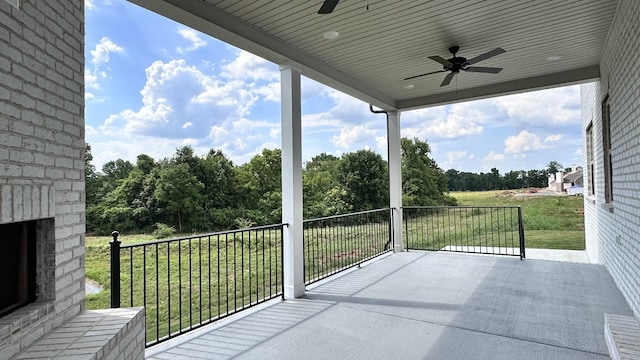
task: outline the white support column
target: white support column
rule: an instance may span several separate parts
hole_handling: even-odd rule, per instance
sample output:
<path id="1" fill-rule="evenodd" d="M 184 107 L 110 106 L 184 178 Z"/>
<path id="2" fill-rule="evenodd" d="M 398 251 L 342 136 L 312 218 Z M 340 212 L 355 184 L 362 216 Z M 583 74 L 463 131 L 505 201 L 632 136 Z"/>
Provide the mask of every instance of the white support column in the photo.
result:
<path id="1" fill-rule="evenodd" d="M 280 65 L 281 77 L 281 117 L 282 155 L 282 222 L 289 224 L 284 229 L 284 257 L 283 261 L 284 275 L 284 294 L 287 299 L 303 296 L 305 291 L 304 280 L 303 247 L 303 206 L 301 128 L 301 106 L 300 71 L 289 64 Z"/>
<path id="2" fill-rule="evenodd" d="M 393 215 L 393 223 L 392 223 L 394 239 L 394 252 L 404 251 L 402 232 L 402 182 L 401 159 L 401 145 L 400 122 L 400 112 L 396 111 L 388 111 L 387 122 L 387 128 L 389 179 L 390 203 Z"/>

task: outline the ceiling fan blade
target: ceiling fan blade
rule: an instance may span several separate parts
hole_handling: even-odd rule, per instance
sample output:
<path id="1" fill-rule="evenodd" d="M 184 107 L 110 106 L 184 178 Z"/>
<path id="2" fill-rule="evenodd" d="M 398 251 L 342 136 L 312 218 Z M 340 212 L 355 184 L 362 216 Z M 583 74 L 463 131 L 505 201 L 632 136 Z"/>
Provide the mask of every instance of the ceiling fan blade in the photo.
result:
<path id="1" fill-rule="evenodd" d="M 462 69 L 464 71 L 472 72 L 485 73 L 489 73 L 496 74 L 500 72 L 503 68 L 493 67 L 467 67 Z"/>
<path id="2" fill-rule="evenodd" d="M 318 14 L 328 14 L 333 12 L 339 1 L 340 0 L 325 0 L 322 5 L 320 9 L 318 10 Z"/>
<path id="3" fill-rule="evenodd" d="M 480 55 L 472 59 L 466 61 L 465 64 L 468 65 L 474 64 L 476 63 L 490 58 L 503 53 L 507 51 L 501 48 L 497 48 L 495 49 Z"/>
<path id="4" fill-rule="evenodd" d="M 455 75 L 457 73 L 451 72 L 445 77 L 440 86 L 445 86 L 449 84 Z"/>
<path id="5" fill-rule="evenodd" d="M 446 72 L 446 70 L 438 70 L 440 71 L 435 71 L 418 75 L 405 78 L 404 80 L 408 80 L 420 77 L 437 73 Z"/>
<path id="6" fill-rule="evenodd" d="M 430 56 L 427 58 L 429 58 L 447 67 L 452 67 L 453 65 L 451 62 L 439 56 Z"/>

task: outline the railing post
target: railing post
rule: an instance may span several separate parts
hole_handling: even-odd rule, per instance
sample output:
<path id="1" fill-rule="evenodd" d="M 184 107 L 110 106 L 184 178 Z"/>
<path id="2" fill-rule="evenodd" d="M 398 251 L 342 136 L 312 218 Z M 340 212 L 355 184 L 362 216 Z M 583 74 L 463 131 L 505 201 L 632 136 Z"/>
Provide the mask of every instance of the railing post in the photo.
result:
<path id="1" fill-rule="evenodd" d="M 284 270 L 284 226 L 288 227 L 289 225 L 290 224 L 286 223 L 281 226 L 280 227 L 280 257 L 282 264 L 281 262 L 280 270 L 281 286 L 281 290 L 282 294 L 281 296 L 282 300 L 285 300 L 285 288 L 284 275 L 285 277 Z M 303 281 L 305 279 L 303 274 Z"/>
<path id="2" fill-rule="evenodd" d="M 111 308 L 120 308 L 120 300 L 121 296 L 120 291 L 120 241 L 118 240 L 119 232 L 117 231 L 113 231 L 112 234 L 113 239 L 110 243 L 110 271 L 111 285 L 110 283 L 111 291 Z"/>
<path id="3" fill-rule="evenodd" d="M 525 242 L 524 229 L 522 215 L 522 210 L 520 206 L 518 206 L 518 228 L 519 232 L 520 254 L 520 259 L 523 260 L 525 259 Z"/>
<path id="4" fill-rule="evenodd" d="M 389 241 L 386 243 L 389 245 L 388 249 L 395 249 L 395 244 L 394 223 L 394 212 L 397 210 L 394 208 L 390 208 L 389 213 L 390 216 L 389 221 L 390 219 L 389 226 Z"/>
<path id="5" fill-rule="evenodd" d="M 403 208 L 401 221 L 404 221 L 405 230 L 403 234 L 404 240 L 403 244 L 404 244 L 408 252 L 410 248 L 409 239 L 408 217 L 405 213 L 405 209 Z"/>

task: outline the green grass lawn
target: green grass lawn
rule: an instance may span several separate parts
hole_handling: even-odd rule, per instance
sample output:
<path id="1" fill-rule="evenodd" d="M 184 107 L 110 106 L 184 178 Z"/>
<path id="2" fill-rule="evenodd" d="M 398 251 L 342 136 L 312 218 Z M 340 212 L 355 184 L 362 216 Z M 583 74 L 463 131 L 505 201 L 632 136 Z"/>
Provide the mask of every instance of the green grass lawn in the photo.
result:
<path id="1" fill-rule="evenodd" d="M 144 247 L 124 248 L 120 249 L 121 271 L 121 306 L 144 306 L 146 310 L 147 343 L 184 329 L 229 315 L 264 300 L 278 295 L 282 290 L 282 240 L 279 226 L 267 231 L 244 229 L 235 234 L 209 235 L 197 237 L 188 235 L 192 240 L 153 243 Z M 305 229 L 305 240 L 308 244 L 305 253 L 305 279 L 310 281 L 375 256 L 384 251 L 388 235 L 389 224 L 385 217 L 385 221 L 378 223 L 367 221 L 357 224 L 320 223 Z M 87 309 L 110 308 L 110 237 L 86 237 L 86 276 L 102 285 L 105 291 L 87 296 Z M 122 245 L 148 243 L 154 240 L 151 235 L 122 235 L 119 239 Z"/>
<path id="2" fill-rule="evenodd" d="M 573 196 L 547 196 L 543 195 L 519 196 L 520 192 L 514 191 L 485 191 L 483 192 L 454 192 L 450 194 L 459 201 L 459 205 L 474 206 L 521 206 L 525 231 L 525 243 L 527 248 L 535 248 L 585 250 L 583 197 Z"/>
<path id="3" fill-rule="evenodd" d="M 238 234 L 198 237 L 188 240 L 165 242 L 129 249 L 121 248 L 121 306 L 142 306 L 146 307 L 147 343 L 180 330 L 192 327 L 212 319 L 223 317 L 251 304 L 278 294 L 281 290 L 281 248 L 280 229 L 265 232 L 245 230 Z M 87 309 L 110 307 L 110 237 L 87 237 L 86 275 L 106 287 L 100 294 L 87 295 Z M 123 245 L 150 241 L 152 237 L 144 235 L 120 236 Z"/>

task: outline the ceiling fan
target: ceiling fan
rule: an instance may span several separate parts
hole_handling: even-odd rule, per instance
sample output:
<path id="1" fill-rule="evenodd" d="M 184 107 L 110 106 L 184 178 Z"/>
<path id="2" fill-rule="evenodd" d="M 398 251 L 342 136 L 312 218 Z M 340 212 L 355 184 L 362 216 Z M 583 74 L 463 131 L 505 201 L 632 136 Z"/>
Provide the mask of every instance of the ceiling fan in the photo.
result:
<path id="1" fill-rule="evenodd" d="M 340 0 L 325 0 L 322 5 L 320 9 L 318 10 L 318 14 L 328 14 L 333 12 L 339 1 Z"/>
<path id="2" fill-rule="evenodd" d="M 449 84 L 455 75 L 462 71 L 498 74 L 503 68 L 493 67 L 479 67 L 469 66 L 503 53 L 507 51 L 501 48 L 497 48 L 468 60 L 466 57 L 457 57 L 456 54 L 459 50 L 459 46 L 451 46 L 448 51 L 454 56 L 449 59 L 445 59 L 439 56 L 429 56 L 429 58 L 443 65 L 443 70 L 435 71 L 405 78 L 404 80 L 407 80 L 437 73 L 450 72 L 450 73 L 446 75 L 440 86 L 445 86 Z"/>

